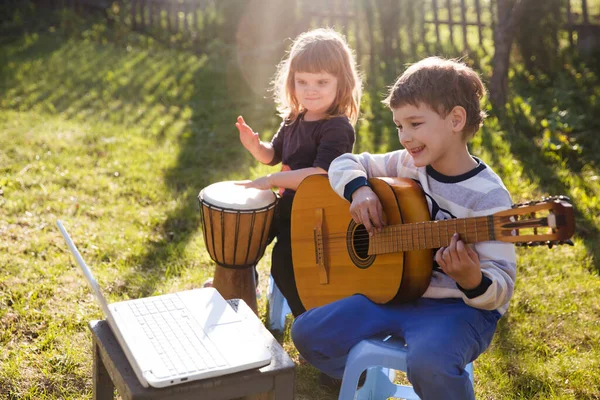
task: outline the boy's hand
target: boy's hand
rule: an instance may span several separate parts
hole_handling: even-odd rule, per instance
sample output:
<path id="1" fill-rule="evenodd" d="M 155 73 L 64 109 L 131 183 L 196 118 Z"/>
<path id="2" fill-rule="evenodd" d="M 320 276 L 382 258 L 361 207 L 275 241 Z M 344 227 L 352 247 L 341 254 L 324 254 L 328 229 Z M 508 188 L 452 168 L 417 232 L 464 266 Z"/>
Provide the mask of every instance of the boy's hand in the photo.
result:
<path id="1" fill-rule="evenodd" d="M 452 237 L 449 246 L 440 248 L 436 253 L 435 260 L 445 273 L 457 282 L 463 289 L 468 290 L 476 288 L 481 282 L 481 269 L 479 259 L 477 253 L 460 240 L 458 233 L 455 233 Z"/>
<path id="2" fill-rule="evenodd" d="M 271 189 L 272 186 L 270 182 L 269 175 L 262 177 L 252 181 L 248 180 L 247 181 L 243 181 L 235 182 L 235 184 L 249 188 L 254 188 L 262 190 L 267 190 Z"/>
<path id="3" fill-rule="evenodd" d="M 236 124 L 235 124 L 239 131 L 240 135 L 240 140 L 243 145 L 248 151 L 253 152 L 259 147 L 260 143 L 259 135 L 253 131 L 251 127 L 246 124 L 242 116 L 238 116 Z"/>
<path id="4" fill-rule="evenodd" d="M 383 214 L 381 202 L 369 186 L 363 186 L 352 193 L 352 202 L 350 206 L 350 213 L 354 221 L 358 224 L 363 224 L 371 236 L 374 232 L 379 232 L 384 225 L 383 218 Z"/>

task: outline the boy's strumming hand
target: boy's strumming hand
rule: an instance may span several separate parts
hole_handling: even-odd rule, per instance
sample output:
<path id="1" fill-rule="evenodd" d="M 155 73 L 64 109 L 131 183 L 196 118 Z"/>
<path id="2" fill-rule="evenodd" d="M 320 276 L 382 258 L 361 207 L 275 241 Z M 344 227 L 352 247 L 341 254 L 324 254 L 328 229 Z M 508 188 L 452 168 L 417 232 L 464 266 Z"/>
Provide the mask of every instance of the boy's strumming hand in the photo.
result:
<path id="1" fill-rule="evenodd" d="M 379 232 L 384 225 L 383 218 L 383 214 L 381 202 L 377 196 L 369 186 L 363 186 L 352 193 L 352 202 L 350 206 L 350 213 L 354 221 L 358 224 L 363 224 L 371 236 L 374 232 Z"/>
<path id="2" fill-rule="evenodd" d="M 243 145 L 246 149 L 252 153 L 258 149 L 260 145 L 260 141 L 258 133 L 255 133 L 245 122 L 242 116 L 238 116 L 236 124 L 235 124 L 239 131 L 240 135 L 240 140 Z"/>
<path id="3" fill-rule="evenodd" d="M 435 260 L 444 272 L 453 279 L 462 288 L 466 290 L 470 290 L 478 287 L 482 279 L 480 262 L 477 253 L 460 240 L 459 236 L 456 232 L 452 237 L 449 246 L 440 248 L 436 253 Z"/>

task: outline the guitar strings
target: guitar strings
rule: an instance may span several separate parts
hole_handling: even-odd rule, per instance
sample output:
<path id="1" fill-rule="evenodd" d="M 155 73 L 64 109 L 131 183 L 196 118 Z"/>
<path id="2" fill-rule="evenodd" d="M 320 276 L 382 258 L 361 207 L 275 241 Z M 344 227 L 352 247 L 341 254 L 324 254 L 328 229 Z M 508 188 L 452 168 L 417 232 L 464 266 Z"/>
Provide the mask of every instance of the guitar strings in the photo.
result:
<path id="1" fill-rule="evenodd" d="M 456 232 L 468 236 L 472 234 L 477 235 L 482 232 L 487 234 L 490 230 L 486 220 L 479 223 L 470 223 L 460 229 L 456 223 L 453 227 L 448 224 L 435 224 L 427 225 L 430 221 L 415 223 L 393 225 L 384 227 L 382 232 L 376 233 L 374 237 L 379 237 L 387 235 L 398 236 L 422 236 L 431 235 L 429 236 L 451 235 Z M 325 236 L 330 239 L 341 238 L 346 238 L 349 236 L 359 239 L 370 240 L 369 233 L 365 230 L 352 230 L 340 231 Z M 311 238 L 306 240 L 313 240 L 312 236 Z"/>
<path id="2" fill-rule="evenodd" d="M 456 232 L 467 236 L 472 233 L 477 234 L 483 231 L 487 233 L 490 229 L 488 217 L 476 217 L 468 221 L 465 219 L 459 219 L 415 222 L 403 224 L 390 225 L 383 227 L 384 231 L 376 234 L 378 236 L 389 234 L 395 235 L 408 233 L 410 236 L 413 231 L 415 236 L 424 236 L 428 235 L 437 236 L 444 233 L 447 234 Z M 369 238 L 368 232 L 364 229 L 347 229 L 349 230 L 337 232 L 328 236 L 329 238 L 346 237 L 354 231 L 353 237 L 358 238 Z M 541 226 L 531 227 L 525 226 L 521 228 L 504 229 L 505 232 L 532 229 L 552 230 L 552 228 L 545 226 Z M 497 230 L 493 229 L 494 233 Z"/>
<path id="3" fill-rule="evenodd" d="M 369 237 L 368 233 L 360 234 L 356 234 L 352 236 L 343 233 L 327 235 L 323 235 L 323 240 L 329 242 L 328 248 L 333 244 L 342 243 L 344 248 L 349 241 L 357 245 L 363 245 L 368 244 L 373 240 L 375 246 L 383 246 L 395 244 L 426 243 L 446 242 L 449 243 L 452 236 L 453 232 L 448 231 L 426 237 L 423 235 L 412 232 L 384 232 L 376 234 L 372 237 Z M 480 239 L 489 240 L 489 229 L 470 229 L 462 234 L 461 239 L 466 240 L 469 244 L 469 239 L 482 238 Z M 306 242 L 314 242 L 314 238 L 308 238 L 304 239 L 298 239 L 295 241 Z"/>
<path id="4" fill-rule="evenodd" d="M 436 237 L 442 235 L 447 235 L 452 236 L 455 232 L 462 236 L 466 236 L 482 234 L 487 234 L 491 231 L 486 227 L 478 227 L 476 228 L 467 228 L 466 230 L 456 229 L 457 230 L 451 229 L 440 230 L 439 232 L 425 229 L 405 229 L 397 228 L 393 231 L 389 230 L 377 233 L 376 233 L 371 237 L 367 231 L 352 234 L 352 231 L 342 231 L 333 233 L 328 235 L 324 235 L 324 237 L 333 238 L 346 238 L 350 236 L 354 238 L 363 239 L 367 240 L 371 238 L 377 238 L 385 236 L 418 236 L 422 237 L 426 236 L 431 237 Z M 311 238 L 307 240 L 314 240 Z"/>
<path id="5" fill-rule="evenodd" d="M 391 236 L 395 237 L 400 236 L 404 237 L 408 236 L 413 237 L 438 237 L 441 235 L 447 235 L 452 236 L 453 233 L 459 233 L 462 238 L 474 235 L 488 235 L 491 229 L 486 226 L 471 226 L 464 229 L 453 229 L 449 226 L 444 229 L 432 229 L 425 226 L 422 228 L 417 228 L 409 227 L 403 228 L 403 225 L 395 225 L 394 228 L 384 227 L 384 231 L 376 233 L 371 238 L 365 229 L 352 234 L 353 230 L 340 231 L 324 236 L 331 239 L 352 237 L 359 240 L 367 240 L 380 238 L 384 236 Z M 525 227 L 520 229 L 504 229 L 503 232 L 511 232 L 511 236 L 523 236 L 518 234 L 514 235 L 512 232 L 517 232 L 534 228 Z M 552 232 L 552 228 L 548 227 L 543 227 L 543 229 L 536 227 L 538 231 L 542 231 L 541 235 Z M 312 241 L 314 238 L 306 239 Z M 496 233 L 495 228 L 492 232 Z"/>
<path id="6" fill-rule="evenodd" d="M 347 248 L 349 242 L 356 246 L 364 246 L 371 245 L 371 240 L 375 252 L 381 249 L 398 248 L 414 249 L 414 247 L 421 248 L 435 248 L 449 244 L 452 236 L 455 232 L 461 235 L 460 239 L 468 243 L 474 243 L 492 240 L 490 233 L 495 234 L 497 229 L 491 228 L 488 216 L 459 219 L 414 222 L 410 223 L 384 226 L 384 231 L 377 233 L 371 237 L 366 230 L 349 229 L 322 236 L 329 249 Z M 535 233 L 540 239 L 544 236 L 551 240 L 551 227 L 535 227 L 547 232 Z M 503 231 L 510 232 L 510 236 L 528 236 L 519 234 L 519 228 Z M 314 242 L 314 237 L 296 240 L 296 241 L 305 242 Z M 531 229 L 531 227 L 522 227 L 521 231 Z"/>
<path id="7" fill-rule="evenodd" d="M 406 236 L 397 240 L 391 237 L 386 240 L 381 240 L 373 246 L 373 254 L 379 254 L 400 251 L 408 251 L 428 249 L 433 249 L 449 245 L 450 241 L 450 237 L 446 238 L 442 237 L 441 240 L 437 238 L 425 241 L 414 241 L 412 236 L 408 237 Z M 331 250 L 342 250 L 347 249 L 350 242 L 355 248 L 362 246 L 369 247 L 368 239 L 361 240 L 349 240 L 341 237 L 335 238 L 324 237 L 324 248 Z M 474 241 L 467 241 L 466 244 L 475 244 L 480 242 L 494 240 L 488 237 L 483 236 L 483 232 L 480 240 Z M 542 237 L 538 235 L 535 240 L 553 240 L 557 238 L 553 236 Z M 296 242 L 313 242 L 313 240 L 296 240 Z M 523 238 L 520 242 L 526 242 Z M 527 239 L 527 241 L 535 239 Z"/>
<path id="8" fill-rule="evenodd" d="M 329 249 L 342 248 L 346 248 L 349 242 L 359 246 L 369 244 L 371 240 L 375 240 L 374 247 L 378 248 L 403 247 L 412 249 L 416 246 L 419 248 L 436 248 L 442 246 L 444 243 L 449 244 L 454 231 L 440 232 L 439 235 L 432 235 L 425 237 L 426 231 L 423 236 L 406 231 L 404 232 L 381 232 L 372 237 L 368 237 L 368 233 L 356 234 L 352 237 L 348 237 L 348 235 L 343 233 L 323 236 L 323 240 Z M 479 227 L 476 229 L 467 229 L 462 235 L 461 239 L 469 243 L 474 243 L 492 240 L 489 236 L 489 230 L 485 227 Z M 314 238 L 306 239 L 298 239 L 295 241 L 304 242 L 313 242 Z"/>
<path id="9" fill-rule="evenodd" d="M 322 239 L 329 240 L 351 240 L 358 243 L 371 241 L 382 242 L 380 241 L 409 240 L 413 239 L 418 241 L 431 240 L 435 240 L 441 238 L 446 238 L 450 240 L 454 232 L 444 232 L 437 235 L 429 235 L 428 237 L 418 234 L 407 232 L 379 233 L 371 237 L 367 234 L 348 235 L 342 234 L 324 235 Z M 485 230 L 470 230 L 461 235 L 461 240 L 477 237 L 486 238 L 489 236 L 489 232 L 486 228 Z M 314 241 L 314 238 L 307 238 L 298 240 L 302 241 Z"/>
<path id="10" fill-rule="evenodd" d="M 324 240 L 325 239 L 333 240 L 340 239 L 346 240 L 351 237 L 353 241 L 366 242 L 373 240 L 377 241 L 382 240 L 399 238 L 406 239 L 412 238 L 419 240 L 442 237 L 446 237 L 451 238 L 454 232 L 455 231 L 448 231 L 434 234 L 419 232 L 421 233 L 409 232 L 385 232 L 377 233 L 370 237 L 368 233 L 360 233 L 353 235 L 343 234 L 345 233 L 327 235 L 323 235 Z M 469 230 L 466 232 L 459 232 L 461 240 L 474 236 L 487 237 L 489 234 L 489 230 L 485 229 L 480 229 L 476 230 Z M 314 238 L 301 239 L 299 240 L 314 241 Z"/>

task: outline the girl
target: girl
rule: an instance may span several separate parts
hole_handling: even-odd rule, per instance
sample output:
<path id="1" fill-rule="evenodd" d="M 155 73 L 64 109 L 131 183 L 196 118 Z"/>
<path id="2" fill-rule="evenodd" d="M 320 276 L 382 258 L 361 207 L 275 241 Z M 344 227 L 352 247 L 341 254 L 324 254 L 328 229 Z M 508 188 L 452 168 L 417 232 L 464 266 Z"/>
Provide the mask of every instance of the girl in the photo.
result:
<path id="1" fill-rule="evenodd" d="M 292 265 L 290 231 L 291 206 L 295 191 L 304 178 L 313 174 L 326 174 L 330 164 L 336 157 L 352 151 L 355 138 L 353 126 L 358 118 L 361 93 L 361 80 L 358 74 L 353 53 L 343 36 L 331 29 L 317 29 L 300 34 L 294 41 L 289 54 L 279 65 L 273 86 L 277 108 L 283 120 L 279 130 L 269 143 L 261 141 L 258 134 L 239 116 L 236 123 L 243 146 L 261 163 L 272 165 L 282 163 L 282 171 L 261 177 L 255 180 L 242 183 L 246 187 L 264 189 L 279 188 L 281 196 L 278 208 L 278 217 L 274 223 L 276 242 L 272 252 L 271 273 L 275 282 L 287 301 L 294 316 L 298 316 L 305 311 L 297 292 Z"/>

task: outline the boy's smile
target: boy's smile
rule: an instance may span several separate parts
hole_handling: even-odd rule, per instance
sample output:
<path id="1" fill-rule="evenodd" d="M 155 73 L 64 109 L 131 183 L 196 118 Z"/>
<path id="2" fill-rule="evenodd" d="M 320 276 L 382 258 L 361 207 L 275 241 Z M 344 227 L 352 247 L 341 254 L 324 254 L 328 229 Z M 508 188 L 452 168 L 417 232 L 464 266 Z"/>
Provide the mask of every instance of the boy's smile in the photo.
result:
<path id="1" fill-rule="evenodd" d="M 299 103 L 306 109 L 304 119 L 308 121 L 322 119 L 336 98 L 337 94 L 338 81 L 335 76 L 325 72 L 318 73 L 296 72 L 294 76 L 295 84 L 295 94 Z"/>
<path id="2" fill-rule="evenodd" d="M 461 117 L 460 112 L 452 111 L 444 118 L 424 104 L 417 107 L 408 104 L 392 109 L 393 119 L 398 129 L 399 140 L 414 160 L 415 166 L 420 167 L 431 165 L 436 171 L 449 176 L 455 176 L 468 172 L 477 165 L 470 155 L 461 131 L 457 127 L 457 122 Z"/>
<path id="3" fill-rule="evenodd" d="M 411 155 L 415 156 L 422 152 L 425 148 L 425 146 L 418 146 L 420 147 L 412 148 L 407 149 Z"/>

